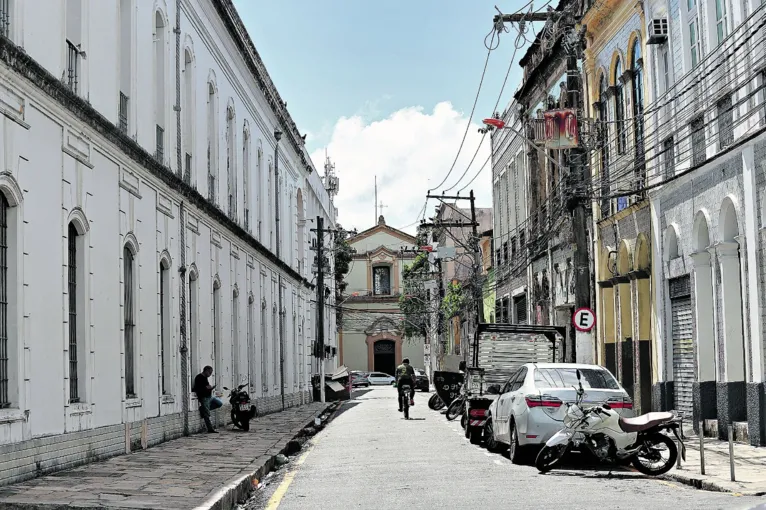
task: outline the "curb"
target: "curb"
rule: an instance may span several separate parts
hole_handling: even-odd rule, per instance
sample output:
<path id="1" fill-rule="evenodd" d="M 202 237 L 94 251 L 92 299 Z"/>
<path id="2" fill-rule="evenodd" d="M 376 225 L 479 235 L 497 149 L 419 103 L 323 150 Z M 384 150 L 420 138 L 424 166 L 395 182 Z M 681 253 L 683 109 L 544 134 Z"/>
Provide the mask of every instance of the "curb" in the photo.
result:
<path id="1" fill-rule="evenodd" d="M 312 416 L 309 421 L 293 429 L 292 434 L 283 438 L 261 457 L 256 458 L 253 462 L 243 469 L 246 473 L 230 480 L 213 495 L 193 510 L 229 510 L 236 507 L 239 501 L 248 499 L 252 490 L 252 479 L 262 480 L 274 467 L 277 455 L 282 454 L 286 451 L 289 442 L 302 435 L 303 429 L 314 424 L 315 419 L 327 414 L 326 418 L 321 420 L 323 428 L 340 405 L 336 401 L 328 404 Z"/>
<path id="2" fill-rule="evenodd" d="M 675 473 L 669 473 L 658 477 L 661 479 L 680 483 L 694 488 L 700 490 L 715 492 L 734 494 L 741 496 L 754 496 L 758 497 L 766 495 L 766 491 L 743 491 L 735 490 L 725 487 L 719 483 L 699 476 L 694 476 Z"/>

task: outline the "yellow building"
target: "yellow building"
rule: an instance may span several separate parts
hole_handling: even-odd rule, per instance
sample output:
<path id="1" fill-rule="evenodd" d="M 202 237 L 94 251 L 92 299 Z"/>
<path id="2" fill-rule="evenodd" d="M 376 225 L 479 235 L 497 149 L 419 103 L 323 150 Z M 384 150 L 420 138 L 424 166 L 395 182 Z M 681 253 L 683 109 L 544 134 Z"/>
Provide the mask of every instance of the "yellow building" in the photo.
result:
<path id="1" fill-rule="evenodd" d="M 641 1 L 605 0 L 588 7 L 581 21 L 585 28 L 586 48 L 583 67 L 586 93 L 585 107 L 595 133 L 591 165 L 594 183 L 601 189 L 593 203 L 595 267 L 596 271 L 597 353 L 599 362 L 615 374 L 633 399 L 635 409 L 640 412 L 651 411 L 652 385 L 657 380 L 655 356 L 652 347 L 652 307 L 653 285 L 651 274 L 651 212 L 649 200 L 641 190 L 645 185 L 646 175 L 644 132 L 644 107 L 648 82 L 645 75 L 643 57 L 646 48 L 645 17 Z"/>

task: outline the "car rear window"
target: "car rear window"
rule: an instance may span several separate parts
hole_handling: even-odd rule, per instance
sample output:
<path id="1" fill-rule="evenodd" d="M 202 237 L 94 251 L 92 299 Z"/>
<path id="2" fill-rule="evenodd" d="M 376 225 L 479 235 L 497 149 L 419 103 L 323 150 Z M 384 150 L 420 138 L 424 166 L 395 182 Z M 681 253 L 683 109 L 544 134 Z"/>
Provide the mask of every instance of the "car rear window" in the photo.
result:
<path id="1" fill-rule="evenodd" d="M 577 387 L 578 382 L 575 368 L 545 368 L 541 369 L 536 369 L 534 379 L 536 387 L 541 389 L 548 388 L 566 388 Z M 581 380 L 583 388 L 618 390 L 619 387 L 613 376 L 603 369 L 580 369 L 582 380 Z"/>

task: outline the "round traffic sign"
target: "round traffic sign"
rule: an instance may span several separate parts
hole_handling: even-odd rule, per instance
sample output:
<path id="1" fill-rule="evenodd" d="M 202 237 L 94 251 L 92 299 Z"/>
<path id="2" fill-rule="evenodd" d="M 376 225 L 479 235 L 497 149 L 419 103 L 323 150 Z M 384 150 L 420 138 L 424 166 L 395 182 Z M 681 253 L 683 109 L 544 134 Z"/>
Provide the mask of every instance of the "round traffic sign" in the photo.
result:
<path id="1" fill-rule="evenodd" d="M 573 316 L 573 324 L 576 330 L 583 332 L 588 332 L 592 330 L 595 325 L 596 319 L 594 311 L 584 307 L 576 310 Z"/>

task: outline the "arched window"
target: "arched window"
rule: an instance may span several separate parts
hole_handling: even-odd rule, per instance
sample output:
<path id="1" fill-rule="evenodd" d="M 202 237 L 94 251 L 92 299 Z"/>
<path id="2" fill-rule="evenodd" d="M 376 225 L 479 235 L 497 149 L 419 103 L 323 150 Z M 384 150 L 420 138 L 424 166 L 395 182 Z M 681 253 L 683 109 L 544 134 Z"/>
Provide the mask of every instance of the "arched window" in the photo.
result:
<path id="1" fill-rule="evenodd" d="M 256 203 L 260 209 L 258 213 L 257 226 L 257 239 L 263 243 L 262 234 L 262 219 L 264 218 L 262 194 L 261 190 L 263 187 L 263 174 L 262 169 L 263 153 L 260 144 L 257 149 L 256 166 L 256 178 L 255 176 L 256 188 L 255 195 Z"/>
<path id="2" fill-rule="evenodd" d="M 601 124 L 601 128 L 599 132 L 599 144 L 601 148 L 601 152 L 600 156 L 601 166 L 602 194 L 606 197 L 609 193 L 609 130 L 608 101 L 607 97 L 608 93 L 608 87 L 606 74 L 602 74 L 599 84 L 598 118 Z M 610 202 L 608 198 L 603 198 L 601 208 L 601 216 L 606 217 L 610 215 Z"/>
<path id="3" fill-rule="evenodd" d="M 171 292 L 170 281 L 170 264 L 165 258 L 160 262 L 159 273 L 159 282 L 160 340 L 159 344 L 160 354 L 160 365 L 161 391 L 163 395 L 168 395 L 172 394 L 172 383 L 171 362 L 172 352 L 170 344 L 171 333 L 170 324 L 170 312 L 171 308 L 170 301 Z"/>
<path id="4" fill-rule="evenodd" d="M 194 144 L 193 139 L 194 115 L 194 106 L 195 102 L 194 91 L 193 58 L 190 48 L 186 48 L 184 52 L 183 85 L 184 105 L 182 110 L 183 124 L 183 133 L 184 149 L 185 155 L 183 177 L 185 182 L 190 183 L 193 181 L 193 161 L 192 157 Z"/>
<path id="5" fill-rule="evenodd" d="M 0 391 L 0 408 L 11 406 L 9 373 L 11 368 L 9 352 L 10 348 L 9 313 L 9 299 L 0 299 L 0 355 Z M 7 297 L 11 286 L 8 277 L 13 274 L 14 268 L 9 265 L 9 224 L 8 219 L 10 206 L 4 194 L 0 191 L 0 296 Z"/>
<path id="6" fill-rule="evenodd" d="M 623 74 L 621 59 L 618 57 L 615 67 L 614 77 L 615 95 L 615 116 L 617 135 L 617 145 L 619 154 L 623 154 L 627 146 L 627 134 L 625 128 L 625 101 L 623 84 L 621 79 Z"/>
<path id="7" fill-rule="evenodd" d="M 250 198 L 250 164 L 250 154 L 251 149 L 250 134 L 246 125 L 243 131 L 243 192 L 244 214 L 244 222 L 246 231 L 251 232 L 251 222 L 250 213 L 251 209 Z"/>
<path id="8" fill-rule="evenodd" d="M 220 291 L 220 282 L 216 279 L 213 285 L 213 305 L 212 309 L 213 337 L 213 364 L 215 381 L 217 385 L 222 382 L 221 366 L 221 358 L 222 354 L 221 347 L 221 320 L 220 316 L 221 312 Z"/>
<path id="9" fill-rule="evenodd" d="M 217 198 L 217 143 L 216 114 L 217 104 L 216 91 L 214 83 L 210 82 L 208 84 L 207 113 L 207 120 L 206 124 L 207 130 L 207 160 L 208 192 L 208 198 L 211 203 L 216 204 Z"/>
<path id="10" fill-rule="evenodd" d="M 638 163 L 643 163 L 644 159 L 644 121 L 643 117 L 644 111 L 644 85 L 642 61 L 641 48 L 641 43 L 637 37 L 633 44 L 631 68 L 632 69 L 633 107 L 636 158 Z"/>
<path id="11" fill-rule="evenodd" d="M 198 278 L 196 272 L 190 272 L 189 281 L 189 317 L 188 344 L 189 372 L 190 381 L 192 382 L 196 374 L 200 372 L 198 358 L 198 344 L 199 340 L 198 325 Z M 189 388 L 193 387 L 192 383 Z"/>
<path id="12" fill-rule="evenodd" d="M 267 190 L 268 196 L 266 217 L 268 222 L 267 230 L 269 233 L 269 247 L 273 250 L 275 247 L 275 238 L 274 222 L 272 221 L 274 198 L 274 169 L 273 162 L 269 162 L 268 169 L 268 173 Z"/>
<path id="13" fill-rule="evenodd" d="M 134 277 L 135 271 L 135 267 L 134 254 L 130 246 L 125 246 L 123 253 L 123 261 L 124 277 L 123 281 L 124 291 L 124 339 L 125 361 L 125 393 L 127 398 L 137 398 L 136 375 L 135 319 L 135 281 Z"/>
<path id="14" fill-rule="evenodd" d="M 297 267 L 299 274 L 303 274 L 304 261 L 305 257 L 305 218 L 303 198 L 301 189 L 298 189 L 296 198 L 297 218 L 297 232 L 298 256 Z"/>
<path id="15" fill-rule="evenodd" d="M 165 62 L 166 40 L 166 29 L 164 19 L 161 11 L 156 11 L 155 17 L 154 50 L 155 50 L 154 61 L 155 67 L 154 71 L 155 89 L 155 97 L 154 112 L 156 128 L 156 151 L 155 156 L 160 163 L 164 164 L 165 118 L 166 109 L 165 100 L 165 74 L 166 66 Z"/>
<path id="16" fill-rule="evenodd" d="M 233 384 L 236 388 L 240 383 L 240 374 L 248 372 L 246 371 L 240 371 L 240 354 L 239 325 L 239 291 L 235 288 L 232 294 L 232 360 Z"/>
<path id="17" fill-rule="evenodd" d="M 227 145 L 226 161 L 228 196 L 228 216 L 236 221 L 237 211 L 237 179 L 235 143 L 235 116 L 233 107 L 227 107 L 226 141 Z"/>
<path id="18" fill-rule="evenodd" d="M 68 225 L 67 238 L 68 265 L 67 269 L 68 279 L 67 295 L 68 307 L 68 338 L 69 374 L 69 399 L 71 403 L 83 402 L 87 400 L 86 390 L 87 380 L 85 371 L 87 356 L 87 330 L 85 314 L 85 293 L 86 285 L 85 278 L 86 274 L 84 260 L 85 245 L 84 241 L 85 227 L 72 221 Z"/>

